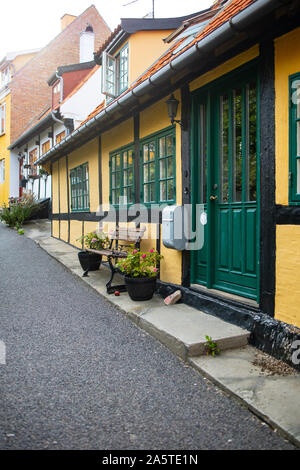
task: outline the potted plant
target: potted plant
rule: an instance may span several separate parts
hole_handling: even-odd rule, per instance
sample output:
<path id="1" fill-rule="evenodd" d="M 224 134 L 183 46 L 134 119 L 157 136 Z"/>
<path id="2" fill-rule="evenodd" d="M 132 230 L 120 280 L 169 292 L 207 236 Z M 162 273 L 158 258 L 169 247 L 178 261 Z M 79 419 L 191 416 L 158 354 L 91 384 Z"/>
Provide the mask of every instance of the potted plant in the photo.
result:
<path id="1" fill-rule="evenodd" d="M 131 299 L 137 301 L 150 300 L 153 296 L 156 286 L 156 282 L 158 274 L 158 270 L 157 266 L 160 260 L 163 258 L 156 250 L 152 249 L 149 251 L 142 251 L 135 249 L 128 253 L 127 257 L 118 261 L 117 266 L 125 275 L 125 285 L 126 283 L 128 293 Z"/>
<path id="2" fill-rule="evenodd" d="M 96 250 L 100 250 L 106 247 L 109 243 L 109 239 L 105 233 L 101 232 L 94 231 L 87 234 L 83 236 L 78 239 L 81 243 L 83 240 L 85 248 L 88 248 Z M 78 254 L 79 261 L 83 270 L 95 271 L 99 269 L 102 260 L 102 256 L 98 254 L 85 251 L 80 251 Z"/>

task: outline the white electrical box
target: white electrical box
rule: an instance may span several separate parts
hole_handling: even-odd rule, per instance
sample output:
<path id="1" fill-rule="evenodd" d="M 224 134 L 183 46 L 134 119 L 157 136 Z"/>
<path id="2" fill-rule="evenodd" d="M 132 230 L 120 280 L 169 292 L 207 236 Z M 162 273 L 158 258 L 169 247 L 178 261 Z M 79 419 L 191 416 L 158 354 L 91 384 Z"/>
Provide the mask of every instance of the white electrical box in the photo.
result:
<path id="1" fill-rule="evenodd" d="M 184 251 L 186 243 L 184 233 L 184 211 L 182 206 L 172 205 L 174 206 L 169 206 L 163 209 L 162 214 L 162 238 L 164 246 L 168 248 L 180 251 Z"/>

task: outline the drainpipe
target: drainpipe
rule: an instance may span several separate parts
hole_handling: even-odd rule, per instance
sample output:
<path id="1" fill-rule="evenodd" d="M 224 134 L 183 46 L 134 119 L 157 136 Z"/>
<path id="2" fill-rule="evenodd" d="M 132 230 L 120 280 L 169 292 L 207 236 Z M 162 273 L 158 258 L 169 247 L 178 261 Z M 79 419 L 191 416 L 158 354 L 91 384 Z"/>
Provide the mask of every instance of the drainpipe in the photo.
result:
<path id="1" fill-rule="evenodd" d="M 56 70 L 56 76 L 60 81 L 60 86 L 61 84 L 60 91 L 60 102 L 64 101 L 63 100 L 63 84 L 64 84 L 63 80 L 63 76 L 60 76 Z"/>

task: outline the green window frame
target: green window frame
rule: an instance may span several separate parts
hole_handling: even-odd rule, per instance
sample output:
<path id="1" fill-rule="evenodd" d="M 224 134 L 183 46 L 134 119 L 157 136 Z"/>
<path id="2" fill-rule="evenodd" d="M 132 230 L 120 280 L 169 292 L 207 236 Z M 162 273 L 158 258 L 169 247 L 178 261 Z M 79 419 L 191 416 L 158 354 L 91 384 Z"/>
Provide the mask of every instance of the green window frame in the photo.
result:
<path id="1" fill-rule="evenodd" d="M 147 205 L 160 203 L 171 204 L 175 203 L 176 199 L 176 144 L 175 125 L 149 136 L 142 140 L 140 149 L 141 155 L 141 198 L 143 203 Z"/>
<path id="2" fill-rule="evenodd" d="M 135 199 L 134 170 L 134 144 L 129 145 L 121 148 L 110 153 L 109 169 L 110 177 L 110 204 L 117 206 L 127 206 L 134 203 Z"/>
<path id="3" fill-rule="evenodd" d="M 71 212 L 85 212 L 89 211 L 90 204 L 89 201 L 89 175 L 88 162 L 70 170 L 70 179 L 71 201 Z"/>
<path id="4" fill-rule="evenodd" d="M 290 144 L 290 167 L 289 180 L 290 204 L 300 204 L 300 72 L 290 76 L 289 80 L 290 102 L 290 108 L 289 112 L 290 118 L 289 126 Z"/>

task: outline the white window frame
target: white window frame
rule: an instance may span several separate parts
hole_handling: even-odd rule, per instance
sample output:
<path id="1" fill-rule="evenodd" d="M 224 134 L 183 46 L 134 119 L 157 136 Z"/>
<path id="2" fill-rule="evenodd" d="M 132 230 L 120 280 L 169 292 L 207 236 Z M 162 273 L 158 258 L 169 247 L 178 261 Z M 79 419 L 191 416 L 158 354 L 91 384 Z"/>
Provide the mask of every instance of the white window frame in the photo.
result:
<path id="1" fill-rule="evenodd" d="M 119 53 L 115 56 L 113 56 L 106 52 L 102 52 L 102 88 L 101 90 L 103 94 L 111 98 L 115 98 L 124 91 L 128 88 L 128 81 L 129 59 L 129 52 L 128 43 L 122 47 Z"/>
<path id="2" fill-rule="evenodd" d="M 5 134 L 6 128 L 6 107 L 5 103 L 4 103 L 0 105 L 0 135 L 1 135 Z M 3 121 L 3 126 L 2 124 Z"/>
<path id="3" fill-rule="evenodd" d="M 5 159 L 1 159 L 0 162 L 0 184 L 3 184 L 5 181 Z"/>
<path id="4" fill-rule="evenodd" d="M 117 96 L 116 89 L 117 75 L 116 58 L 105 52 L 103 52 L 102 57 L 102 93 L 111 98 L 115 98 Z"/>

